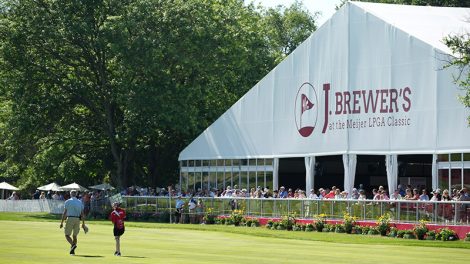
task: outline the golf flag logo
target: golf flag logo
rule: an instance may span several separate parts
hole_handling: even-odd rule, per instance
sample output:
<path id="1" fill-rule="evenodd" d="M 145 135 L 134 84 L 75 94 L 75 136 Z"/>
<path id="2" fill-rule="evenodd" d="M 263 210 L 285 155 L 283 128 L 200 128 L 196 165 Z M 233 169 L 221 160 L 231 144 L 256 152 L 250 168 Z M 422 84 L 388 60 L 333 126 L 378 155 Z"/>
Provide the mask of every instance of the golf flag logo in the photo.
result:
<path id="1" fill-rule="evenodd" d="M 318 111 L 318 101 L 316 92 L 313 86 L 309 83 L 304 83 L 299 89 L 297 93 L 294 113 L 295 117 L 295 121 L 297 130 L 302 137 L 306 137 L 310 136 L 313 132 L 317 121 Z"/>

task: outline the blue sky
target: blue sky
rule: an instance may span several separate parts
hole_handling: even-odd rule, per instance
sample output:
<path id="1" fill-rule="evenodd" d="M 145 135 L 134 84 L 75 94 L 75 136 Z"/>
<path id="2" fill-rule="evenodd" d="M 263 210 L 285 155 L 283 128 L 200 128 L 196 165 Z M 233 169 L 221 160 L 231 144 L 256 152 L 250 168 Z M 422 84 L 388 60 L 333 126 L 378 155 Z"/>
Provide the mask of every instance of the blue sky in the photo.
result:
<path id="1" fill-rule="evenodd" d="M 334 14 L 335 10 L 335 6 L 341 2 L 341 0 L 300 0 L 308 10 L 312 13 L 316 11 L 320 11 L 322 13 L 318 20 L 317 26 L 320 26 Z M 259 3 L 267 7 L 273 7 L 281 4 L 287 6 L 291 5 L 295 0 L 254 0 L 255 3 Z M 251 0 L 245 0 L 245 2 L 249 2 Z"/>

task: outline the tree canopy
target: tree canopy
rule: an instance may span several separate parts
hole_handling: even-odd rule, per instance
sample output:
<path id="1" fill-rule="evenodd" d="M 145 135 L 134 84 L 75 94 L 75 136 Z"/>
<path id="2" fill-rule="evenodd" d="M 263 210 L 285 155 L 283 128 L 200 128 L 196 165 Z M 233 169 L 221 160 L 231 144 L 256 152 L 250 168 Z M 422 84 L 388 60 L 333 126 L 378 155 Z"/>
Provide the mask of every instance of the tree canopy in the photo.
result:
<path id="1" fill-rule="evenodd" d="M 36 186 L 53 180 L 65 183 L 73 181 L 90 184 L 108 181 L 121 187 L 132 184 L 163 185 L 177 181 L 178 169 L 177 157 L 179 152 L 309 35 L 315 30 L 315 14 L 310 14 L 298 2 L 290 7 L 279 7 L 265 10 L 236 0 L 86 0 L 82 1 L 62 0 L 3 0 L 0 7 L 0 176 L 18 181 L 23 187 Z"/>

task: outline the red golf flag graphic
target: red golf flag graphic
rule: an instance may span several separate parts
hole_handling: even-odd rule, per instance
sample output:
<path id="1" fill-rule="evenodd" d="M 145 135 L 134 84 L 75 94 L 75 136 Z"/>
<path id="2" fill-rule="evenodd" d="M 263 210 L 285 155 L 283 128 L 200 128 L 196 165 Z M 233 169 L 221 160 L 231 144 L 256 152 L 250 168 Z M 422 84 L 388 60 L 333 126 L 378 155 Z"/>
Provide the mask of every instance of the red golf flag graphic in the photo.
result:
<path id="1" fill-rule="evenodd" d="M 317 95 L 314 86 L 307 82 L 302 84 L 298 91 L 296 96 L 294 109 L 296 127 L 299 133 L 303 137 L 309 137 L 312 133 L 315 127 L 317 121 L 318 111 L 318 107 L 319 107 Z"/>
<path id="2" fill-rule="evenodd" d="M 301 113 L 302 115 L 305 111 L 310 109 L 313 108 L 314 105 L 308 98 L 305 94 L 302 94 L 301 97 L 301 103 L 302 101 L 301 108 Z"/>

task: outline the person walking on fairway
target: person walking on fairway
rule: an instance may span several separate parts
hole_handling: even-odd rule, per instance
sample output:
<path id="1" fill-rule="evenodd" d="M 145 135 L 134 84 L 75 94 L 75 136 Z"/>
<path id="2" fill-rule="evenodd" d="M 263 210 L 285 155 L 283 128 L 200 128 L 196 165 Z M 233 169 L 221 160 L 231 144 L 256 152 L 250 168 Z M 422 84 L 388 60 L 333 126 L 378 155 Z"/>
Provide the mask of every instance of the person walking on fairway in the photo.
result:
<path id="1" fill-rule="evenodd" d="M 122 236 L 125 231 L 124 222 L 126 215 L 125 211 L 121 208 L 119 207 L 119 203 L 114 201 L 113 206 L 113 210 L 110 215 L 109 218 L 112 222 L 114 224 L 114 228 L 113 231 L 116 243 L 116 250 L 114 254 L 116 256 L 121 256 L 120 245 L 120 236 Z"/>
<path id="2" fill-rule="evenodd" d="M 63 222 L 66 220 L 65 228 L 64 231 L 66 239 L 71 246 L 70 251 L 70 255 L 75 255 L 75 250 L 77 247 L 77 237 L 79 233 L 80 229 L 80 218 L 82 221 L 82 228 L 86 231 L 85 221 L 84 217 L 83 212 L 84 207 L 81 201 L 76 198 L 77 194 L 77 190 L 71 190 L 70 193 L 71 198 L 66 201 L 64 207 L 64 211 L 61 219 L 60 228 L 64 227 L 63 226 Z"/>

